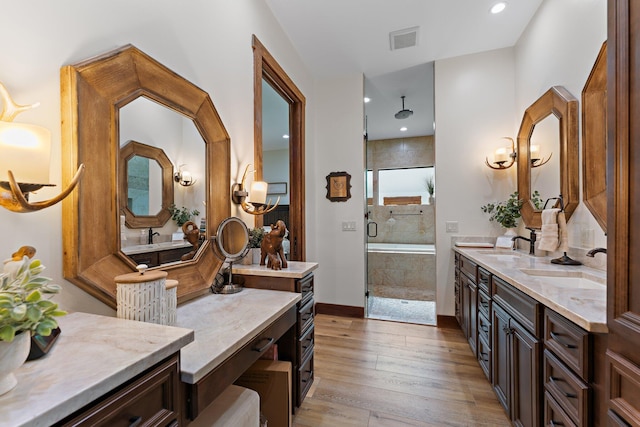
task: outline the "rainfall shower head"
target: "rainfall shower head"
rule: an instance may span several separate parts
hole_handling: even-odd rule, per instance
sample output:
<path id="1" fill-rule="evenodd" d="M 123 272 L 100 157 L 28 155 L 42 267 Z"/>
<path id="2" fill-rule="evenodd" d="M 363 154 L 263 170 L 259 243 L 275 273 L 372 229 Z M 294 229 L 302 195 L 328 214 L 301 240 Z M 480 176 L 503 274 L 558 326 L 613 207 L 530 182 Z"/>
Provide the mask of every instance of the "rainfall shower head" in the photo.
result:
<path id="1" fill-rule="evenodd" d="M 396 120 L 397 119 L 405 119 L 409 117 L 413 114 L 413 111 L 409 109 L 405 109 L 404 104 L 405 95 L 401 96 L 402 102 L 402 110 L 398 111 L 395 115 Z"/>

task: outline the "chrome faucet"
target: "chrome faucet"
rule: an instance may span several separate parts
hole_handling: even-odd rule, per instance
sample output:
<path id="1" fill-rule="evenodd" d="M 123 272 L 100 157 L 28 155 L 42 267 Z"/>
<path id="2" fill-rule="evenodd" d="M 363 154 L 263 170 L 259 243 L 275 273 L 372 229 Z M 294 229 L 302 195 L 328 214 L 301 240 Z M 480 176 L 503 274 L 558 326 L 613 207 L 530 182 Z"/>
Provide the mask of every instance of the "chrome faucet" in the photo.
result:
<path id="1" fill-rule="evenodd" d="M 516 249 L 516 245 L 515 244 L 516 240 L 521 239 L 529 242 L 530 246 L 529 251 L 530 256 L 535 254 L 535 249 L 536 235 L 535 230 L 536 229 L 527 227 L 528 230 L 530 230 L 530 237 L 528 238 L 521 236 L 515 236 L 511 239 L 514 243 L 514 250 Z"/>
<path id="2" fill-rule="evenodd" d="M 152 244 L 153 242 L 153 236 L 158 236 L 160 235 L 159 232 L 153 232 L 152 228 L 150 227 L 148 231 L 148 244 Z"/>
<path id="3" fill-rule="evenodd" d="M 589 257 L 594 257 L 596 253 L 602 253 L 606 254 L 608 249 L 599 247 L 591 250 L 585 255 Z"/>

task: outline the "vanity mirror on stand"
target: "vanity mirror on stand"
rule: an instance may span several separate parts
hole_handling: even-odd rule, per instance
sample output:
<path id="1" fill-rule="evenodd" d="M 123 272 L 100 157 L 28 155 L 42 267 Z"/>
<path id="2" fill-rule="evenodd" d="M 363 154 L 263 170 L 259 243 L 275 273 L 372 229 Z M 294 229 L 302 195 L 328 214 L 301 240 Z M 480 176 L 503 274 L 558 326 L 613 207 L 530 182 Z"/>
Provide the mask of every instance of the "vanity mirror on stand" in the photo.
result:
<path id="1" fill-rule="evenodd" d="M 211 233 L 230 213 L 230 139 L 208 94 L 133 46 L 127 45 L 110 52 L 72 65 L 62 66 L 61 74 L 63 181 L 69 181 L 80 164 L 84 163 L 87 171 L 79 188 L 63 202 L 63 221 L 64 277 L 114 309 L 116 305 L 116 286 L 113 277 L 135 271 L 136 262 L 122 250 L 120 216 L 127 208 L 118 177 L 122 142 L 130 139 L 153 145 L 153 141 L 138 139 L 129 134 L 124 135 L 122 108 L 136 101 L 144 100 L 169 111 L 185 123 L 180 125 L 180 134 L 197 133 L 201 139 L 204 162 L 204 173 L 197 185 L 187 188 L 201 187 L 203 191 L 197 205 L 205 218 L 204 234 Z M 201 248 L 191 260 L 173 262 L 156 267 L 166 271 L 169 279 L 179 280 L 177 295 L 179 303 L 208 292 L 222 263 L 208 248 L 209 240 L 206 235 Z M 134 213 L 127 219 L 133 222 L 144 219 Z M 152 152 L 148 158 L 157 158 Z M 172 181 L 170 185 L 181 185 Z"/>
<path id="2" fill-rule="evenodd" d="M 233 282 L 233 263 L 239 261 L 247 255 L 249 251 L 249 234 L 247 226 L 240 218 L 234 217 L 229 217 L 221 222 L 215 235 L 211 237 L 211 248 L 215 256 L 224 262 L 229 262 L 228 271 L 228 279 L 224 279 L 222 283 L 215 283 L 212 287 L 213 293 L 228 294 L 233 294 L 241 291 L 242 287 Z"/>
<path id="3" fill-rule="evenodd" d="M 562 86 L 554 86 L 533 103 L 525 112 L 517 138 L 518 143 L 517 158 L 518 194 L 524 201 L 521 211 L 523 220 L 527 227 L 540 229 L 542 224 L 541 214 L 543 206 L 532 195 L 535 190 L 542 192 L 542 201 L 560 195 L 564 202 L 565 217 L 568 221 L 579 203 L 578 118 L 578 100 Z M 552 155 L 559 163 L 549 162 L 535 169 L 535 174 L 540 175 L 536 181 L 542 188 L 533 186 L 533 172 L 536 159 L 532 155 L 534 143 L 534 129 L 536 138 L 540 132 L 544 139 L 558 141 L 553 149 L 559 152 Z"/>

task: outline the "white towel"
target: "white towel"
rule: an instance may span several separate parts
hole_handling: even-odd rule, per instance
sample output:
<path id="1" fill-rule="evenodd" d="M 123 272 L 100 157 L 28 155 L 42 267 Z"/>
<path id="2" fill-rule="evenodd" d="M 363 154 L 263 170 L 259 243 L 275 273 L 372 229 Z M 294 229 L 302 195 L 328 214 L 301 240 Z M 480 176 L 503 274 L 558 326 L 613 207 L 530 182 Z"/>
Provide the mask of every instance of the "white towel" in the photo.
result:
<path id="1" fill-rule="evenodd" d="M 568 252 L 568 236 L 566 220 L 565 214 L 563 211 L 558 213 L 557 220 L 559 237 L 558 250 L 562 252 Z"/>
<path id="2" fill-rule="evenodd" d="M 541 237 L 539 243 L 539 249 L 542 250 L 553 252 L 557 250 L 559 245 L 559 231 L 558 216 L 561 211 L 557 207 L 552 209 L 546 209 L 542 211 L 542 216 Z"/>

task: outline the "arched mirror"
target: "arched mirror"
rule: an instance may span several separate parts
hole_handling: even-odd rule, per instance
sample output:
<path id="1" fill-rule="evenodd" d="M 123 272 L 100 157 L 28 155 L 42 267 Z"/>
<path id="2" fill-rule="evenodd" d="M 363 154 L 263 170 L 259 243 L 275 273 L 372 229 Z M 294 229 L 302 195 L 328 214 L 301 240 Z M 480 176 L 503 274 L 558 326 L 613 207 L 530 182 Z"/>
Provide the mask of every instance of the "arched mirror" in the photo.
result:
<path id="1" fill-rule="evenodd" d="M 138 228 L 161 227 L 167 222 L 171 215 L 168 209 L 173 202 L 173 165 L 162 149 L 135 141 L 129 140 L 120 148 L 119 169 L 119 194 L 121 211 L 125 214 L 126 228 Z M 119 234 L 127 233 L 121 229 Z"/>
<path id="2" fill-rule="evenodd" d="M 232 267 L 233 263 L 238 261 L 245 257 L 249 251 L 249 234 L 247 226 L 240 218 L 234 217 L 230 217 L 221 222 L 217 230 L 216 235 L 211 237 L 212 244 L 211 248 L 216 256 L 223 261 L 228 261 L 230 264 L 228 270 L 228 279 L 213 288 L 214 292 L 224 294 L 230 294 L 239 292 L 242 288 L 233 282 Z"/>
<path id="3" fill-rule="evenodd" d="M 607 228 L 607 189 L 606 172 L 607 146 L 606 142 L 607 130 L 606 124 L 607 100 L 607 46 L 606 41 L 602 46 L 591 72 L 583 89 L 582 96 L 582 129 L 583 161 L 583 199 L 587 207 L 594 216 L 601 228 L 606 234 Z"/>
<path id="4" fill-rule="evenodd" d="M 63 181 L 69 181 L 80 163 L 85 163 L 87 172 L 78 190 L 63 202 L 63 246 L 65 253 L 63 268 L 65 278 L 112 307 L 116 306 L 114 276 L 134 271 L 136 262 L 122 252 L 120 221 L 123 204 L 114 201 L 121 200 L 118 176 L 120 157 L 120 123 L 125 106 L 142 97 L 193 125 L 180 127 L 180 133 L 197 133 L 203 142 L 204 172 L 201 179 L 202 196 L 198 202 L 204 215 L 207 233 L 215 229 L 230 213 L 230 144 L 229 137 L 207 93 L 183 78 L 131 45 L 128 45 L 105 54 L 61 69 L 63 155 Z M 178 303 L 207 292 L 222 263 L 207 249 L 209 242 L 206 238 L 201 249 L 191 260 L 158 266 L 168 272 L 168 278 L 178 280 Z M 141 134 L 127 138 L 151 144 L 152 138 Z M 163 148 L 169 158 L 173 155 Z"/>
<path id="5" fill-rule="evenodd" d="M 518 194 L 525 200 L 521 210 L 523 220 L 527 227 L 541 228 L 541 209 L 531 197 L 534 191 L 538 190 L 541 194 L 543 204 L 549 198 L 562 195 L 567 221 L 579 203 L 578 122 L 577 118 L 578 100 L 563 87 L 554 85 L 525 111 L 518 135 L 517 161 L 518 165 Z M 532 137 L 536 137 L 540 131 L 540 140 L 557 141 L 556 148 L 549 146 L 549 154 L 557 158 L 557 166 L 550 162 L 539 167 L 540 171 L 532 172 L 532 161 L 539 155 L 532 152 Z M 548 173 L 552 179 L 540 181 L 540 175 Z M 540 189 L 534 187 L 531 182 L 535 176 Z M 545 194 L 557 188 L 560 194 Z M 557 139 L 549 135 L 556 133 Z M 543 151 L 539 156 L 546 156 Z M 551 118 L 547 124 L 547 117 Z"/>

